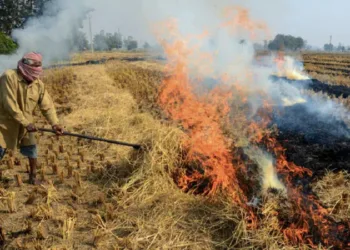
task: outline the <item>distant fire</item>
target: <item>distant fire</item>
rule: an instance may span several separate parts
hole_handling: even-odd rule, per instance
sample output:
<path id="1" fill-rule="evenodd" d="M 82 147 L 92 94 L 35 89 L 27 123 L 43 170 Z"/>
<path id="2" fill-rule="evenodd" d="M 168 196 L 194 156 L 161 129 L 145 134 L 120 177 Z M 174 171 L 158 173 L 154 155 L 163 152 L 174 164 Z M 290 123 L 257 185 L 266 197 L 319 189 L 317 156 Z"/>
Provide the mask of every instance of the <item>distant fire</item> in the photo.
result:
<path id="1" fill-rule="evenodd" d="M 238 151 L 242 149 L 245 155 L 260 168 L 262 178 L 261 186 L 264 191 L 274 188 L 285 192 L 289 199 L 294 204 L 295 209 L 290 222 L 280 221 L 281 229 L 285 236 L 285 240 L 294 244 L 303 243 L 315 246 L 311 235 L 317 232 L 321 237 L 323 245 L 344 247 L 344 241 L 338 239 L 333 230 L 345 230 L 336 225 L 329 219 L 327 210 L 322 207 L 314 196 L 303 192 L 303 188 L 294 184 L 294 179 L 312 175 L 311 171 L 287 161 L 285 151 L 275 138 L 269 127 L 273 104 L 268 94 L 261 90 L 254 91 L 251 86 L 240 84 L 238 78 L 232 77 L 229 72 L 219 75 L 213 75 L 215 53 L 202 52 L 200 46 L 190 45 L 193 38 L 202 39 L 211 33 L 207 31 L 198 36 L 183 37 L 178 30 L 176 22 L 172 21 L 162 25 L 163 30 L 170 34 L 166 39 L 160 39 L 168 59 L 165 78 L 160 90 L 159 104 L 171 119 L 177 122 L 183 129 L 186 135 L 183 139 L 188 169 L 176 176 L 175 182 L 183 190 L 214 196 L 219 190 L 228 193 L 234 202 L 246 208 L 248 213 L 252 213 L 247 205 L 248 201 L 247 188 L 240 182 L 239 173 L 247 173 L 248 166 L 247 162 Z M 249 34 L 251 38 L 256 38 L 256 31 L 267 31 L 267 25 L 250 20 L 248 11 L 242 8 L 233 8 L 225 11 L 225 21 L 220 28 L 227 28 L 231 34 L 240 30 Z M 207 91 L 197 91 L 205 75 L 210 75 L 215 79 L 215 86 Z M 249 101 L 253 97 L 264 101 L 251 117 Z M 253 68 L 246 68 L 242 73 L 244 77 L 252 83 L 256 81 Z M 284 57 L 280 56 L 276 62 L 278 66 L 283 66 Z M 258 223 L 256 217 L 252 214 L 253 223 Z"/>
<path id="2" fill-rule="evenodd" d="M 275 62 L 277 66 L 277 71 L 274 75 L 281 77 L 286 77 L 287 79 L 294 80 L 306 80 L 311 79 L 293 64 L 295 60 L 294 60 L 290 57 L 286 57 L 282 51 L 279 51 L 275 59 Z"/>

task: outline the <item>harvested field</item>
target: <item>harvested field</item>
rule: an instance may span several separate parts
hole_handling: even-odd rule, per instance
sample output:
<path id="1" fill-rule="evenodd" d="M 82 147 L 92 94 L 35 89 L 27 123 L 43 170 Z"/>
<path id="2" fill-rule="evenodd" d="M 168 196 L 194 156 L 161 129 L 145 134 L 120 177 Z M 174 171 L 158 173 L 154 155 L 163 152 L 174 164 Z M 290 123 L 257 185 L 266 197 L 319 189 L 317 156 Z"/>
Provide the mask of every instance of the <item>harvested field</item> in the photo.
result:
<path id="1" fill-rule="evenodd" d="M 334 85 L 350 86 L 350 80 L 349 76 L 350 70 L 350 55 L 346 53 L 303 53 L 302 56 L 302 60 L 304 64 L 305 71 L 312 77 L 322 82 Z"/>
<path id="2" fill-rule="evenodd" d="M 337 85 L 349 87 L 350 85 L 350 80 L 349 76 L 350 70 L 350 53 L 337 53 L 315 52 L 285 52 L 285 54 L 303 63 L 305 73 L 307 73 L 311 78 L 320 82 L 330 85 Z M 256 52 L 256 59 L 265 57 L 271 55 L 272 53 L 268 51 L 260 51 Z"/>
<path id="3" fill-rule="evenodd" d="M 182 125 L 171 120 L 159 105 L 159 99 L 164 73 L 162 63 L 145 61 L 130 62 L 117 60 L 99 65 L 85 65 L 47 70 L 44 79 L 53 97 L 62 121 L 69 131 L 142 144 L 144 149 L 138 152 L 128 148 L 64 137 L 59 139 L 49 134 L 40 134 L 40 154 L 42 186 L 32 187 L 27 184 L 26 161 L 16 153 L 12 158 L 7 157 L 2 163 L 1 195 L 3 212 L 0 216 L 4 240 L 0 242 L 7 249 L 323 249 L 322 244 L 329 247 L 322 239 L 316 210 L 308 210 L 307 206 L 310 202 L 315 209 L 320 203 L 328 212 L 322 219 L 333 231 L 335 227 L 344 228 L 336 232 L 330 231 L 332 242 L 337 242 L 336 250 L 346 245 L 350 221 L 348 191 L 350 180 L 348 174 L 348 141 L 326 133 L 330 124 L 316 126 L 313 122 L 305 124 L 316 129 L 308 134 L 303 130 L 285 130 L 281 124 L 277 140 L 285 149 L 288 160 L 313 171 L 313 176 L 297 176 L 286 174 L 285 170 L 279 169 L 283 182 L 293 176 L 294 182 L 288 184 L 291 189 L 303 189 L 300 197 L 307 202 L 303 211 L 309 215 L 314 211 L 316 217 L 309 220 L 313 231 L 300 234 L 312 239 L 309 244 L 289 238 L 288 234 L 295 223 L 301 222 L 295 201 L 273 190 L 264 193 L 260 192 L 260 180 L 257 165 L 246 155 L 243 141 L 234 146 L 230 154 L 235 155 L 234 162 L 248 164 L 248 174 L 240 170 L 236 173 L 240 177 L 238 183 L 250 206 L 236 204 L 224 189 L 218 189 L 214 197 L 204 191 L 211 183 L 211 179 L 194 179 L 185 189 L 183 177 L 193 178 L 202 173 L 204 167 L 187 161 L 188 146 L 182 144 L 187 132 Z M 21 165 L 10 169 L 6 161 L 20 158 Z M 238 135 L 230 126 L 224 131 L 235 139 Z M 312 140 L 312 134 L 321 133 L 325 141 Z M 300 113 L 300 108 L 292 107 L 286 110 L 287 114 Z M 38 124 L 45 126 L 42 117 L 37 113 Z M 16 174 L 24 181 L 20 186 L 16 180 Z M 235 107 L 236 113 L 242 112 L 241 107 Z M 308 113 L 298 116 L 307 119 Z M 317 201 L 307 200 L 312 195 Z"/>

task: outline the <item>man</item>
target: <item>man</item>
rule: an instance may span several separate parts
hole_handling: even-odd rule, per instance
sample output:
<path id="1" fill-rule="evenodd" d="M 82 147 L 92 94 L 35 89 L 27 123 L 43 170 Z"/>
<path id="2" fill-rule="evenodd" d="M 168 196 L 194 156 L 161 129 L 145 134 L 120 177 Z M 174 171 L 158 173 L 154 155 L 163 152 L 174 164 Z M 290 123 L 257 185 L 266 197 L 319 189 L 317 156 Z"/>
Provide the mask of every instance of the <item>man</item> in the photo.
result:
<path id="1" fill-rule="evenodd" d="M 42 113 L 55 131 L 57 135 L 63 135 L 63 129 L 59 124 L 54 104 L 43 83 L 39 78 L 43 71 L 42 64 L 42 55 L 32 52 L 25 55 L 18 63 L 17 69 L 13 70 L 7 70 L 0 78 L 0 161 L 4 156 L 7 149 L 13 150 L 19 147 L 21 154 L 29 159 L 30 172 L 29 173 L 29 184 L 36 184 L 37 150 L 35 136 L 37 129 L 33 123 L 33 112 L 38 105 Z"/>

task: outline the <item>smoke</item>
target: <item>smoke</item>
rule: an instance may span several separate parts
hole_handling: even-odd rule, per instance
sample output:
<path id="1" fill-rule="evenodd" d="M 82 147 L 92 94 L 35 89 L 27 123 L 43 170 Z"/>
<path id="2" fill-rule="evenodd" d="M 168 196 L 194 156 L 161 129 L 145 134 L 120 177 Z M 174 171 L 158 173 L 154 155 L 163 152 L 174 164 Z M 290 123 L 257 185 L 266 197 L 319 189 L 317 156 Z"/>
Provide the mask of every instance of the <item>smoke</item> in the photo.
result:
<path id="1" fill-rule="evenodd" d="M 263 105 L 264 100 L 256 98 L 255 93 L 267 92 L 275 105 L 291 105 L 295 103 L 303 102 L 305 98 L 301 94 L 299 90 L 286 83 L 276 84 L 270 81 L 269 77 L 276 73 L 274 57 L 263 59 L 269 61 L 269 65 L 263 66 L 256 63 L 254 46 L 255 42 L 272 39 L 271 32 L 264 20 L 251 16 L 250 10 L 241 6 L 252 6 L 257 3 L 253 1 L 224 1 L 216 2 L 207 0 L 203 1 L 195 0 L 191 1 L 154 1 L 154 5 L 144 5 L 146 18 L 157 31 L 158 40 L 164 39 L 171 43 L 174 34 L 166 28 L 160 31 L 154 23 L 165 21 L 169 17 L 175 18 L 179 33 L 174 39 L 182 39 L 188 46 L 193 48 L 189 57 L 189 65 L 193 77 L 199 77 L 203 79 L 213 79 L 220 83 L 223 75 L 230 77 L 226 84 L 239 84 L 250 92 L 249 100 L 253 108 L 252 117 L 257 109 Z M 298 76 L 298 69 L 291 58 L 287 58 L 285 71 Z M 209 54 L 209 58 L 203 58 L 203 54 Z M 300 74 L 300 77 L 307 77 Z"/>
<path id="2" fill-rule="evenodd" d="M 305 80 L 310 78 L 302 72 L 302 65 L 290 57 L 283 57 L 283 64 L 278 63 L 276 55 L 263 59 L 268 63 L 264 65 L 256 63 L 254 47 L 254 42 L 271 39 L 271 32 L 264 21 L 254 17 L 247 9 L 240 7 L 231 8 L 228 1 L 221 1 L 217 4 L 212 1 L 190 1 L 186 2 L 180 1 L 169 3 L 164 1 L 157 6 L 165 17 L 171 8 L 172 17 L 177 17 L 177 23 L 163 26 L 156 34 L 160 43 L 164 39 L 169 43 L 178 42 L 181 49 L 183 44 L 191 48 L 186 59 L 191 71 L 191 78 L 204 79 L 204 83 L 212 86 L 216 83 L 222 83 L 235 86 L 239 89 L 245 89 L 247 96 L 247 100 L 251 108 L 247 118 L 251 119 L 257 115 L 257 111 L 265 105 L 266 101 L 276 107 L 291 107 L 301 104 L 305 106 L 310 116 L 303 119 L 314 119 L 316 116 L 319 123 L 328 124 L 336 121 L 331 114 L 337 113 L 347 117 L 348 112 L 340 105 L 336 105 L 332 102 L 316 98 L 310 98 L 301 92 L 301 90 L 282 80 L 278 84 L 270 80 L 271 75 L 278 75 L 297 80 Z M 284 186 L 278 179 L 275 171 L 273 157 L 266 153 L 262 153 L 259 149 L 251 150 L 248 144 L 243 151 L 260 167 L 262 175 L 262 181 L 264 189 L 271 187 L 285 190 Z M 286 125 L 291 127 L 300 122 L 287 113 Z M 348 136 L 348 128 L 340 127 L 335 123 L 335 132 Z M 157 16 L 153 9 L 152 16 Z M 179 14 L 177 10 L 183 10 Z M 298 117 L 298 113 L 292 114 Z M 237 123 L 232 125 L 237 127 Z"/>
<path id="3" fill-rule="evenodd" d="M 84 0 L 56 0 L 48 3 L 45 7 L 43 16 L 37 18 L 33 18 L 28 21 L 23 29 L 17 29 L 13 31 L 12 36 L 14 40 L 18 43 L 19 47 L 18 51 L 14 55 L 6 56 L 0 56 L 0 71 L 2 72 L 9 68 L 15 68 L 19 59 L 26 53 L 32 51 L 43 53 L 44 63 L 47 64 L 59 60 L 63 60 L 69 58 L 69 53 L 72 49 L 72 36 L 74 31 L 82 27 L 83 21 L 88 13 L 91 9 Z"/>
<path id="4" fill-rule="evenodd" d="M 273 162 L 273 160 L 271 156 L 261 150 L 257 148 L 248 148 L 244 150 L 246 151 L 245 152 L 250 158 L 256 162 L 261 169 L 261 174 L 262 188 L 265 192 L 266 191 L 270 188 L 278 189 L 282 191 L 286 191 L 286 188 L 278 178 Z"/>
<path id="5" fill-rule="evenodd" d="M 265 101 L 257 97 L 257 93 L 267 93 L 269 100 L 274 106 L 290 106 L 303 103 L 312 113 L 329 120 L 329 116 L 339 118 L 349 117 L 349 113 L 342 105 L 336 104 L 330 100 L 325 100 L 315 97 L 311 98 L 307 95 L 302 93 L 300 89 L 287 82 L 279 81 L 278 84 L 270 79 L 271 74 L 295 80 L 307 80 L 311 78 L 304 73 L 302 63 L 289 56 L 283 56 L 283 62 L 276 62 L 278 55 L 264 56 L 258 64 L 255 57 L 254 43 L 271 39 L 272 32 L 258 13 L 265 7 L 255 1 L 225 1 L 216 2 L 208 0 L 176 1 L 166 1 L 154 0 L 143 4 L 144 18 L 155 27 L 154 23 L 166 20 L 170 17 L 175 18 L 179 33 L 175 35 L 175 39 L 182 39 L 188 46 L 193 48 L 188 58 L 193 78 L 205 79 L 204 82 L 222 82 L 221 77 L 224 75 L 229 77 L 225 84 L 239 84 L 249 92 L 249 101 L 252 108 L 252 117 Z M 163 30 L 157 33 L 157 38 L 164 39 L 171 42 L 174 37 L 173 31 Z M 277 1 L 270 5 L 274 8 L 274 14 L 278 15 L 286 6 Z M 203 60 L 204 52 L 212 56 Z M 227 15 L 232 6 L 238 7 Z"/>
<path id="6" fill-rule="evenodd" d="M 330 101 L 324 101 L 320 99 L 312 101 L 298 89 L 283 81 L 277 84 L 269 79 L 272 74 L 280 73 L 290 78 L 305 79 L 309 77 L 301 73 L 301 69 L 292 58 L 287 58 L 282 71 L 276 67 L 275 57 L 265 57 L 262 62 L 257 63 L 255 58 L 254 43 L 272 39 L 272 32 L 261 17 L 261 9 L 266 8 L 266 4 L 259 1 L 227 0 L 216 1 L 208 0 L 180 0 L 176 1 L 150 0 L 145 1 L 139 0 L 124 1 L 104 0 L 100 1 L 88 0 L 56 0 L 46 6 L 43 17 L 30 19 L 24 28 L 13 31 L 13 38 L 19 43 L 19 49 L 15 55 L 7 56 L 0 56 L 0 71 L 16 67 L 17 62 L 25 52 L 34 51 L 43 53 L 45 65 L 58 60 L 68 59 L 71 48 L 72 33 L 76 28 L 81 28 L 84 20 L 92 7 L 97 9 L 101 6 L 105 6 L 106 13 L 93 14 L 93 20 L 96 18 L 95 33 L 107 26 L 115 31 L 119 28 L 128 32 L 124 34 L 151 40 L 158 41 L 165 39 L 169 41 L 174 37 L 168 27 L 159 31 L 159 23 L 171 18 L 178 20 L 177 25 L 180 32 L 176 36 L 193 49 L 189 59 L 192 77 L 207 80 L 211 83 L 223 82 L 222 76 L 226 77 L 225 84 L 230 85 L 234 84 L 243 88 L 249 93 L 248 101 L 251 107 L 251 113 L 247 115 L 253 118 L 259 108 L 263 107 L 265 100 L 260 97 L 260 93 L 266 93 L 270 102 L 277 106 L 292 106 L 301 102 L 310 110 L 317 113 L 323 119 L 328 119 L 330 114 L 342 114 L 342 117 L 348 117 L 348 112 L 340 105 L 336 105 Z M 261 166 L 263 174 L 272 174 L 272 179 L 266 183 L 276 183 L 275 175 L 271 168 L 273 160 L 271 156 L 257 153 L 256 162 Z M 283 3 L 278 0 L 270 0 L 267 11 L 275 16 L 285 14 Z M 121 18 L 117 21 L 106 20 L 113 16 Z M 206 58 L 202 58 L 203 54 L 210 55 Z M 232 9 L 232 5 L 237 7 Z"/>

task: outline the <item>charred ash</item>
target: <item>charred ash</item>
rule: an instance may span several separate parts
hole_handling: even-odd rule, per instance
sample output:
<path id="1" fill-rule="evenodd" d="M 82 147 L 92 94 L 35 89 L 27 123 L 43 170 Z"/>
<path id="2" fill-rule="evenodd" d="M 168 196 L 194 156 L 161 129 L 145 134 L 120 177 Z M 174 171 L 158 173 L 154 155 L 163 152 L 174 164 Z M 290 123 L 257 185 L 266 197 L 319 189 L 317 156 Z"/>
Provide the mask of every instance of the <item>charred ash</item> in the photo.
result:
<path id="1" fill-rule="evenodd" d="M 105 64 L 110 61 L 118 61 L 133 62 L 152 61 L 152 60 L 159 61 L 165 61 L 165 58 L 159 56 L 145 57 L 141 56 L 143 57 L 113 57 L 105 58 L 98 60 L 90 60 L 82 62 L 75 63 L 55 64 L 44 68 L 47 69 L 52 69 L 66 67 L 80 66 L 89 65 L 94 65 Z"/>
<path id="2" fill-rule="evenodd" d="M 320 176 L 327 170 L 338 171 L 343 170 L 350 171 L 350 130 L 345 122 L 336 118 L 329 114 L 321 114 L 313 111 L 308 108 L 308 103 L 303 103 L 281 108 L 274 114 L 272 123 L 276 124 L 279 131 L 277 139 L 286 150 L 287 159 L 297 165 L 306 167 L 314 172 L 314 176 Z"/>
<path id="3" fill-rule="evenodd" d="M 342 96 L 346 98 L 350 96 L 350 88 L 345 86 L 336 85 L 332 85 L 325 83 L 322 82 L 316 79 L 300 80 L 292 80 L 285 77 L 271 76 L 270 75 L 270 79 L 274 82 L 283 81 L 293 85 L 294 86 L 300 89 L 307 89 L 312 90 L 316 92 L 320 92 L 333 96 L 333 95 L 337 97 L 337 98 Z"/>
<path id="4" fill-rule="evenodd" d="M 311 103 L 300 103 L 292 106 L 279 107 L 274 113 L 270 125 L 276 124 L 278 128 L 278 132 L 276 138 L 285 150 L 287 160 L 312 171 L 312 175 L 296 176 L 291 176 L 291 181 L 288 186 L 289 192 L 295 193 L 289 197 L 298 196 L 298 202 L 287 201 L 288 205 L 280 211 L 280 222 L 283 222 L 282 227 L 287 228 L 292 228 L 303 220 L 304 224 L 306 218 L 302 218 L 299 212 L 295 213 L 292 211 L 300 211 L 296 208 L 291 210 L 291 207 L 297 206 L 310 215 L 306 222 L 309 225 L 313 243 L 321 242 L 325 245 L 333 245 L 335 249 L 347 249 L 350 240 L 350 223 L 345 221 L 338 223 L 322 212 L 323 208 L 312 191 L 310 184 L 313 180 L 321 177 L 325 174 L 326 170 L 339 171 L 343 170 L 350 171 L 350 130 L 344 121 L 340 120 L 329 114 L 315 112 L 309 108 Z M 290 177 L 281 174 L 280 178 L 285 179 L 289 179 Z M 290 211 L 289 215 L 284 217 L 286 211 Z"/>

